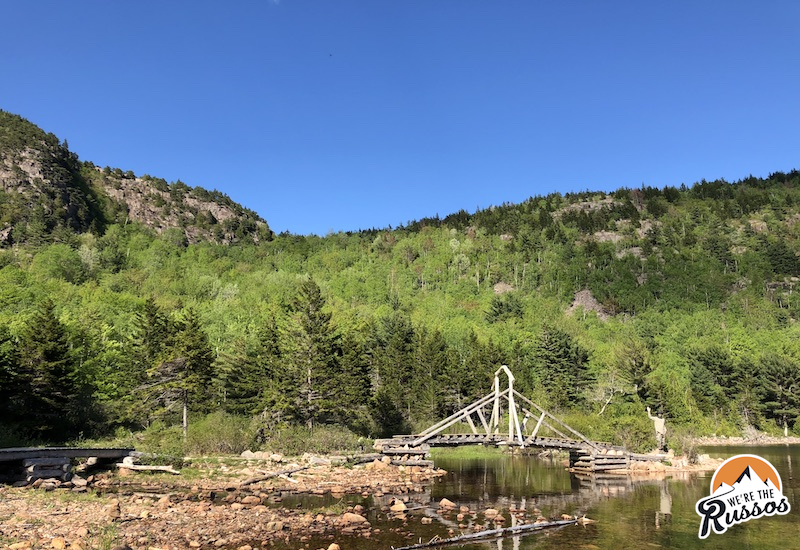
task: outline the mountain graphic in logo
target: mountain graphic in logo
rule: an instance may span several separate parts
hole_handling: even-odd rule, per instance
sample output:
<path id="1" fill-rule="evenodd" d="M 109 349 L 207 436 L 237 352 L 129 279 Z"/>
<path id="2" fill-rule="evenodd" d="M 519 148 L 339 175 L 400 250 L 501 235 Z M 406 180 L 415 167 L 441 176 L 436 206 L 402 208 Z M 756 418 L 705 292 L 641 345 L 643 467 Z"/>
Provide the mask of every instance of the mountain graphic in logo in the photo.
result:
<path id="1" fill-rule="evenodd" d="M 713 494 L 719 486 L 724 483 L 731 486 L 740 481 L 745 476 L 752 478 L 754 476 L 763 481 L 771 480 L 774 486 L 780 491 L 782 490 L 782 484 L 779 475 L 773 466 L 769 462 L 762 458 L 754 455 L 738 455 L 727 460 L 719 467 L 712 478 L 711 489 Z"/>
<path id="2" fill-rule="evenodd" d="M 765 516 L 784 515 L 790 511 L 790 506 L 787 500 L 782 494 L 782 483 L 778 472 L 767 460 L 755 455 L 738 455 L 723 462 L 712 477 L 711 488 L 711 496 L 701 499 L 696 506 L 696 510 L 701 519 L 699 538 L 704 539 L 713 531 L 718 534 L 722 534 L 733 525 Z"/>

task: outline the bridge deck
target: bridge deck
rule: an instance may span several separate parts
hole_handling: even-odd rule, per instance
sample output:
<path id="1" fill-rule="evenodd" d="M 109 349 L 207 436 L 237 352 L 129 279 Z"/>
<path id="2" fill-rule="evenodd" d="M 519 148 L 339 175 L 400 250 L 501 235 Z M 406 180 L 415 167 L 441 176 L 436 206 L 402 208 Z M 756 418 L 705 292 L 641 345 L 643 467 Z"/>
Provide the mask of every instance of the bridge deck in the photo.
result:
<path id="1" fill-rule="evenodd" d="M 135 450 L 131 448 L 85 448 L 63 447 L 52 447 L 36 448 L 30 447 L 28 448 L 4 448 L 0 449 L 0 462 L 15 461 L 37 458 L 49 458 L 64 457 L 68 458 L 89 457 L 94 457 L 108 459 L 117 459 L 125 457 L 131 454 Z"/>
<path id="2" fill-rule="evenodd" d="M 475 444 L 494 445 L 523 446 L 516 440 L 509 441 L 507 435 L 493 434 L 489 435 L 485 434 L 466 433 L 464 434 L 438 434 L 425 440 L 425 444 L 434 447 L 443 447 Z M 583 441 L 570 439 L 545 437 L 529 437 L 524 440 L 524 447 L 532 447 L 550 449 L 573 450 L 586 448 L 587 444 Z M 408 446 L 413 449 L 413 442 L 420 436 L 416 435 L 403 435 L 382 441 L 382 447 L 387 448 Z M 593 442 L 598 448 L 609 449 L 623 449 L 614 446 L 609 443 L 599 442 Z"/>

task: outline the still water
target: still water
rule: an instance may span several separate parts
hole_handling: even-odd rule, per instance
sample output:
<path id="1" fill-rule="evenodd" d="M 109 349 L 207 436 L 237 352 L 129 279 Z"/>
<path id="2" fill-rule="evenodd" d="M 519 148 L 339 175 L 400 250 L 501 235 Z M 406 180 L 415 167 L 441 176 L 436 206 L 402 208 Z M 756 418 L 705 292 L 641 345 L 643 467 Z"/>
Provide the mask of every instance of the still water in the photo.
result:
<path id="1" fill-rule="evenodd" d="M 566 472 L 558 462 L 545 462 L 524 457 L 505 456 L 483 460 L 438 461 L 439 465 L 452 473 L 431 489 L 433 499 L 445 497 L 459 503 L 467 503 L 480 509 L 491 506 L 525 508 L 538 507 L 547 515 L 566 513 L 584 515 L 598 522 L 584 526 L 571 526 L 555 531 L 505 539 L 499 547 L 504 550 L 545 549 L 609 549 L 618 550 L 649 549 L 800 549 L 800 483 L 795 477 L 794 469 L 800 466 L 800 446 L 764 446 L 760 447 L 712 447 L 702 451 L 714 457 L 726 458 L 738 454 L 756 454 L 770 461 L 777 469 L 783 482 L 783 492 L 793 508 L 788 515 L 757 519 L 732 527 L 722 535 L 711 534 L 705 541 L 698 538 L 700 518 L 695 511 L 696 501 L 710 494 L 711 472 L 672 475 L 665 478 L 642 478 L 623 476 L 617 478 L 577 477 Z M 461 546 L 470 549 L 498 547 L 498 542 L 489 544 Z"/>
<path id="2" fill-rule="evenodd" d="M 800 446 L 764 446 L 760 447 L 711 447 L 701 451 L 723 459 L 738 454 L 756 454 L 770 461 L 778 471 L 783 483 L 783 492 L 792 508 L 788 515 L 761 518 L 731 527 L 723 535 L 711 534 L 705 541 L 698 538 L 700 518 L 695 511 L 696 501 L 710 494 L 711 472 L 671 473 L 665 477 L 619 476 L 577 476 L 566 471 L 560 460 L 498 454 L 476 459 L 438 457 L 435 464 L 449 472 L 423 492 L 396 496 L 407 500 L 409 512 L 398 519 L 386 511 L 394 495 L 385 495 L 381 498 L 355 499 L 347 504 L 361 504 L 366 508 L 369 521 L 381 531 L 370 539 L 348 538 L 339 541 L 342 547 L 369 550 L 386 549 L 427 541 L 436 536 L 446 538 L 469 530 L 458 527 L 460 523 L 480 522 L 483 514 L 470 521 L 470 513 L 459 523 L 454 513 L 442 514 L 436 505 L 443 497 L 479 513 L 490 507 L 501 510 L 509 527 L 517 521 L 508 510 L 526 510 L 524 524 L 536 519 L 535 508 L 548 517 L 566 514 L 585 516 L 597 521 L 587 525 L 575 525 L 495 541 L 446 547 L 474 550 L 579 549 L 583 550 L 686 549 L 709 549 L 800 550 L 800 484 L 793 469 L 800 467 Z M 296 504 L 290 495 L 281 505 L 309 507 L 332 504 L 324 501 L 306 502 L 309 496 L 298 496 Z M 306 542 L 308 548 L 327 547 L 328 540 Z"/>

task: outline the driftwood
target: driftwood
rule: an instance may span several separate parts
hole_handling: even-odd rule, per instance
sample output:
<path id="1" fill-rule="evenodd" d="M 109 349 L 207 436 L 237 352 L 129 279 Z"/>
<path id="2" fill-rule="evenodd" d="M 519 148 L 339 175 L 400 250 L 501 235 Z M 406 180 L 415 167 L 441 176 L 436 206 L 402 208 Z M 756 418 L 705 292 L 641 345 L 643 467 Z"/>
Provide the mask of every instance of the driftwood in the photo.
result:
<path id="1" fill-rule="evenodd" d="M 139 471 L 161 471 L 173 474 L 179 475 L 180 471 L 176 470 L 170 465 L 165 466 L 153 465 L 139 465 L 128 463 L 117 463 L 116 465 L 118 468 Z"/>
<path id="2" fill-rule="evenodd" d="M 571 520 L 562 520 L 544 523 L 527 524 L 504 528 L 477 532 L 444 539 L 436 537 L 428 542 L 398 548 L 392 547 L 395 550 L 414 550 L 426 548 L 430 548 L 490 538 L 496 538 L 544 529 L 564 526 L 578 523 L 577 519 Z"/>
<path id="3" fill-rule="evenodd" d="M 256 483 L 270 479 L 274 477 L 284 477 L 292 474 L 297 472 L 309 469 L 307 465 L 306 467 L 302 467 L 285 470 L 251 478 L 249 478 L 241 482 L 239 486 L 240 488 Z M 292 481 L 297 481 L 295 480 L 289 480 Z"/>

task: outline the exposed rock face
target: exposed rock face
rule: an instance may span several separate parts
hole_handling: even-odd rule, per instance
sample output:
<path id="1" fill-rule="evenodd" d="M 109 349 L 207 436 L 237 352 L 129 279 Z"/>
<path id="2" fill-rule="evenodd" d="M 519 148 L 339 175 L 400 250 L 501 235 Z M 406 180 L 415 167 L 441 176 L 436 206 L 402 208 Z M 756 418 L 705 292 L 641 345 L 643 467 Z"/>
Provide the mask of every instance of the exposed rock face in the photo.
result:
<path id="1" fill-rule="evenodd" d="M 516 290 L 513 286 L 504 282 L 499 282 L 493 286 L 494 294 L 499 295 Z"/>
<path id="2" fill-rule="evenodd" d="M 605 321 L 609 319 L 611 316 L 601 303 L 596 300 L 590 290 L 583 290 L 576 293 L 575 297 L 573 302 L 567 311 L 567 314 L 572 315 L 581 307 L 585 313 L 586 312 L 594 311 L 597 315 L 598 319 Z"/>
<path id="3" fill-rule="evenodd" d="M 159 233 L 172 229 L 178 230 L 186 242 L 210 241 L 224 244 L 241 241 L 257 241 L 271 238 L 271 232 L 265 221 L 254 212 L 242 207 L 220 192 L 190 187 L 179 181 L 171 184 L 160 178 L 135 177 L 133 173 L 111 168 L 100 169 L 89 162 L 82 162 L 56 136 L 47 133 L 23 118 L 0 110 L 0 230 L 0 246 L 21 242 L 47 241 L 52 233 L 61 230 L 74 232 L 101 231 L 107 224 L 137 222 Z"/>
<path id="4" fill-rule="evenodd" d="M 271 233 L 265 221 L 254 212 L 244 208 L 220 192 L 206 190 L 200 187 L 192 188 L 180 182 L 169 184 L 162 179 L 146 176 L 140 177 L 95 167 L 90 178 L 124 213 L 125 219 L 143 224 L 159 233 L 175 228 L 182 228 L 188 243 L 208 241 L 226 244 L 244 240 L 257 241 L 270 238 Z"/>

